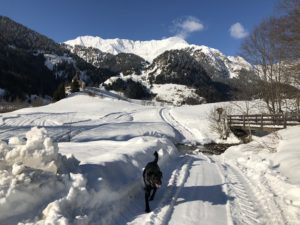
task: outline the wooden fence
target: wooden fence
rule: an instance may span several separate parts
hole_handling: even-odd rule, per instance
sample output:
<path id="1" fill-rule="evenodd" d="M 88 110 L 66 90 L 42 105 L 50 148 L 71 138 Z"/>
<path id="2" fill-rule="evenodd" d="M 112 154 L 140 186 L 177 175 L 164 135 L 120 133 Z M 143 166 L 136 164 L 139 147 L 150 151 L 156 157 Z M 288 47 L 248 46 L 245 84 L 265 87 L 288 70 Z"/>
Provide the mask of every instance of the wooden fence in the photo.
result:
<path id="1" fill-rule="evenodd" d="M 300 125 L 300 114 L 255 114 L 251 115 L 228 115 L 228 124 L 230 127 L 243 128 L 247 128 L 262 129 L 266 128 L 277 129 L 287 128 L 285 127 L 290 126 Z"/>

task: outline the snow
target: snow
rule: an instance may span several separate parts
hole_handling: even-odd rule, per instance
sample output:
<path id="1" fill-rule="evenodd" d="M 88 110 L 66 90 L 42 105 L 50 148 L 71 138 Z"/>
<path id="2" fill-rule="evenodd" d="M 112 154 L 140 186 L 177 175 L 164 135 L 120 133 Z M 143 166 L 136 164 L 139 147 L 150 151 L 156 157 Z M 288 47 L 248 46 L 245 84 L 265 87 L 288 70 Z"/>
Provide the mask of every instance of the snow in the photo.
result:
<path id="1" fill-rule="evenodd" d="M 209 60 L 208 64 L 209 63 L 215 67 L 218 71 L 227 71 L 229 76 L 224 78 L 233 78 L 238 76 L 240 70 L 243 69 L 250 71 L 254 69 L 252 65 L 249 63 L 243 58 L 239 56 L 227 56 L 225 55 L 220 51 L 216 49 L 212 48 L 203 45 L 197 46 L 199 45 L 190 45 L 192 55 L 194 54 L 197 61 L 197 51 L 201 52 L 207 56 Z"/>
<path id="2" fill-rule="evenodd" d="M 228 60 L 225 61 L 225 64 L 228 69 L 230 72 L 230 78 L 233 78 L 238 76 L 238 72 L 242 69 L 246 69 L 246 70 L 250 71 L 254 70 L 254 67 L 243 58 L 239 56 L 236 57 L 232 56 L 228 56 Z"/>
<path id="3" fill-rule="evenodd" d="M 190 88 L 184 85 L 172 84 L 163 84 L 159 85 L 154 83 L 152 89 L 151 87 L 151 92 L 155 94 L 156 94 L 155 99 L 158 100 L 166 102 L 171 103 L 176 106 L 179 106 L 185 103 L 187 98 L 199 99 L 200 98 L 200 102 L 204 102 L 204 98 L 201 99 L 196 93 L 196 89 Z"/>
<path id="4" fill-rule="evenodd" d="M 167 104 L 177 106 L 179 106 L 184 104 L 188 104 L 187 100 L 192 99 L 198 102 L 199 103 L 204 103 L 205 99 L 196 94 L 196 89 L 194 88 L 189 87 L 185 85 L 173 84 L 152 84 L 150 87 L 150 84 L 144 81 L 147 80 L 147 74 L 144 74 L 140 75 L 135 75 L 119 76 L 115 76 L 111 77 L 104 82 L 104 84 L 109 85 L 116 81 L 118 79 L 126 80 L 130 79 L 134 81 L 139 82 L 149 89 L 150 92 L 155 95 L 154 101 L 151 102 L 155 105 L 156 102 L 160 102 L 163 104 Z M 118 94 L 122 95 L 122 93 Z M 131 101 L 133 100 L 128 100 Z"/>
<path id="5" fill-rule="evenodd" d="M 46 58 L 45 63 L 45 67 L 46 65 L 48 69 L 52 71 L 55 68 L 53 67 L 61 63 L 66 62 L 69 64 L 73 64 L 74 63 L 74 59 L 72 57 L 66 56 L 60 56 L 53 54 L 44 54 L 45 60 Z"/>
<path id="6" fill-rule="evenodd" d="M 99 37 L 87 36 L 80 36 L 73 40 L 67 41 L 64 43 L 72 46 L 79 45 L 89 47 L 97 48 L 103 52 L 110 53 L 115 55 L 122 52 L 135 54 L 141 57 L 150 62 L 159 55 L 168 50 L 175 49 L 179 49 L 187 47 L 188 43 L 184 40 L 178 37 L 173 37 L 167 38 L 160 40 L 140 41 L 136 41 L 124 39 L 103 39 Z"/>
<path id="7" fill-rule="evenodd" d="M 104 94 L 93 97 L 86 94 L 79 93 L 55 103 L 40 107 L 23 109 L 13 112 L 1 114 L 0 153 L 0 224 L 38 225 L 47 224 L 72 224 L 76 225 L 91 224 L 129 224 L 133 225 L 154 224 L 225 224 L 298 224 L 300 217 L 300 156 L 298 151 L 300 126 L 290 127 L 277 133 L 259 138 L 248 144 L 242 144 L 229 148 L 223 155 L 205 155 L 198 152 L 204 147 L 199 144 L 224 141 L 210 129 L 209 118 L 216 107 L 228 108 L 232 106 L 231 112 L 245 111 L 248 105 L 243 102 L 206 104 L 194 106 L 171 107 L 149 106 L 117 99 L 114 95 Z M 148 162 L 153 160 L 155 151 L 159 152 L 159 164 L 163 173 L 163 185 L 157 192 L 155 199 L 150 204 L 152 213 L 144 213 L 144 199 L 142 175 L 143 168 Z M 187 145 L 196 144 L 200 146 L 192 153 L 177 152 L 176 143 L 183 143 Z M 238 143 L 237 139 L 232 134 L 226 143 Z M 251 102 L 253 106 L 258 102 Z"/>
<path id="8" fill-rule="evenodd" d="M 277 208 L 284 219 L 288 224 L 295 224 L 299 221 L 300 193 L 300 153 L 298 149 L 300 142 L 299 138 L 300 126 L 292 127 L 279 131 L 278 133 L 269 135 L 261 138 L 256 138 L 253 142 L 228 149 L 222 156 L 225 162 L 234 164 L 238 167 L 248 176 L 249 180 L 257 185 L 256 190 L 255 190 L 260 196 L 265 195 L 270 195 L 272 198 L 272 205 Z"/>

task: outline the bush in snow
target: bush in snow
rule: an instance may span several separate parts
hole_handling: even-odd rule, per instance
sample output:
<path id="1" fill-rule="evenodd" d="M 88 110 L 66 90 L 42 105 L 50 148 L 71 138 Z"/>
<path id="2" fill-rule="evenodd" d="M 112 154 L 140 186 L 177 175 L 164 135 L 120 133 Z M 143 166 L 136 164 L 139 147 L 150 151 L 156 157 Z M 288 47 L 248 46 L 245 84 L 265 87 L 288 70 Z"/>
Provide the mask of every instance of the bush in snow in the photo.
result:
<path id="1" fill-rule="evenodd" d="M 53 95 L 53 99 L 54 101 L 58 101 L 66 97 L 65 88 L 65 87 L 64 83 L 61 83 L 55 91 Z"/>

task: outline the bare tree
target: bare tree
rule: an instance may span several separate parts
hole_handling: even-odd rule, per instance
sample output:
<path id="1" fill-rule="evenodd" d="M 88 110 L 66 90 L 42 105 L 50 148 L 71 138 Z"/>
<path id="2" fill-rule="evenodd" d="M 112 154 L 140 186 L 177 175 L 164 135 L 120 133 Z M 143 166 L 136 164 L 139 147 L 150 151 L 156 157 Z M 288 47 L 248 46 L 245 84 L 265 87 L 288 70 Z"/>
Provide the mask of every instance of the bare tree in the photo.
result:
<path id="1" fill-rule="evenodd" d="M 300 21 L 300 0 L 281 0 L 279 4 L 279 10 L 282 14 L 282 22 L 283 32 L 281 32 L 281 37 L 280 41 L 283 43 L 286 48 L 286 73 L 288 78 L 288 82 L 293 85 L 299 88 L 300 86 L 300 25 L 299 27 Z M 295 100 L 295 105 L 298 113 L 300 113 L 300 94 L 299 90 L 295 90 L 290 93 Z"/>
<path id="2" fill-rule="evenodd" d="M 271 17 L 261 22 L 244 41 L 241 48 L 243 56 L 252 63 L 256 65 L 257 73 L 261 76 L 262 80 L 260 90 L 262 98 L 267 104 L 268 108 L 271 113 L 278 113 L 282 112 L 283 99 L 287 97 L 286 85 L 290 83 L 290 73 L 288 69 L 290 66 L 289 60 L 291 56 L 290 50 L 287 44 L 285 35 L 287 22 L 286 18 L 277 18 Z"/>

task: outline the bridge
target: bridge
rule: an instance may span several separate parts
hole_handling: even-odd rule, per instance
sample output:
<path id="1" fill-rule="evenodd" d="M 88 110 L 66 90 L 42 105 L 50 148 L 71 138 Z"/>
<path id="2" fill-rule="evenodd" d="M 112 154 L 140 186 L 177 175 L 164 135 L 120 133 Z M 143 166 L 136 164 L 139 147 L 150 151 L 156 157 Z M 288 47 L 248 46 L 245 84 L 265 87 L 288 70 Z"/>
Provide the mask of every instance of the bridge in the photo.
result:
<path id="1" fill-rule="evenodd" d="M 250 115 L 228 115 L 227 118 L 228 123 L 229 127 L 233 130 L 259 130 L 271 132 L 271 131 L 275 131 L 281 129 L 288 128 L 286 127 L 291 126 L 300 125 L 300 114 L 254 114 Z"/>

